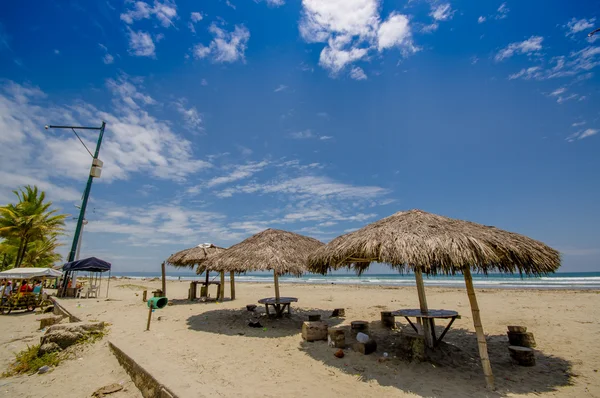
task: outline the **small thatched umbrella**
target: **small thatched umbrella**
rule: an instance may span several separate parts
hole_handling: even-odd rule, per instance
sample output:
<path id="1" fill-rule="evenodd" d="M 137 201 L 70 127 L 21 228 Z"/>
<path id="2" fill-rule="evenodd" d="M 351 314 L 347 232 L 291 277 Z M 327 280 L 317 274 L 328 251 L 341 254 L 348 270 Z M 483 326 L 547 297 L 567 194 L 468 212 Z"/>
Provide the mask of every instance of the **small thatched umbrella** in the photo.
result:
<path id="1" fill-rule="evenodd" d="M 218 254 L 226 250 L 226 249 L 216 246 L 210 243 L 206 243 L 187 249 L 183 250 L 171 255 L 166 261 L 166 263 L 172 266 L 180 268 L 188 268 L 193 269 L 195 265 L 198 265 L 197 274 L 202 274 L 202 272 L 206 272 L 206 286 L 208 286 L 209 272 L 208 268 L 204 267 L 203 263 L 210 257 Z M 231 291 L 234 291 L 233 286 Z"/>
<path id="2" fill-rule="evenodd" d="M 466 221 L 452 219 L 424 212 L 419 209 L 394 214 L 351 233 L 336 238 L 313 254 L 309 260 L 309 271 L 325 274 L 329 269 L 352 268 L 360 273 L 367 269 L 371 262 L 386 263 L 401 272 L 409 269 L 415 273 L 422 312 L 428 311 L 422 277 L 422 271 L 430 275 L 463 273 L 470 302 L 482 364 L 488 388 L 494 389 L 494 382 L 478 306 L 474 290 L 470 268 L 485 273 L 495 270 L 513 273 L 517 271 L 529 275 L 543 275 L 555 271 L 560 265 L 560 253 L 540 242 L 522 235 Z M 428 337 L 427 322 L 424 323 L 424 334 Z"/>
<path id="3" fill-rule="evenodd" d="M 322 242 L 312 238 L 286 231 L 274 229 L 268 229 L 232 246 L 222 253 L 211 257 L 203 265 L 213 270 L 229 272 L 264 271 L 270 270 L 274 272 L 275 295 L 277 300 L 280 298 L 278 276 L 286 274 L 302 275 L 306 270 L 306 263 L 309 255 L 322 246 Z"/>

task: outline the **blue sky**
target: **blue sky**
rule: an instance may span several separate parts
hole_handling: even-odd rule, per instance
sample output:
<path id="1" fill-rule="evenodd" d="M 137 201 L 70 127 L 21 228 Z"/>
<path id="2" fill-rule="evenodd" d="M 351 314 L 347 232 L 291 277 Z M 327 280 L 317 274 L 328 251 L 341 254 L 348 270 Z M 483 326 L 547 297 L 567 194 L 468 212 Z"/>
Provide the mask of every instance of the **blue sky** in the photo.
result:
<path id="1" fill-rule="evenodd" d="M 91 159 L 71 131 L 44 130 L 44 124 L 108 125 L 100 157 L 105 164 L 102 177 L 94 181 L 82 253 L 109 259 L 119 271 L 155 271 L 170 253 L 204 242 L 227 246 L 269 227 L 291 230 L 326 241 L 400 210 L 414 208 L 486 224 L 531 236 L 559 249 L 564 255 L 562 271 L 598 271 L 600 262 L 600 184 L 599 85 L 600 45 L 586 34 L 600 24 L 593 2 L 536 1 L 526 2 L 327 0 L 268 0 L 41 2 L 25 0 L 0 4 L 0 202 L 12 200 L 11 190 L 25 184 L 38 184 L 63 211 L 76 215 Z M 93 148 L 96 134 L 83 132 L 84 141 Z"/>

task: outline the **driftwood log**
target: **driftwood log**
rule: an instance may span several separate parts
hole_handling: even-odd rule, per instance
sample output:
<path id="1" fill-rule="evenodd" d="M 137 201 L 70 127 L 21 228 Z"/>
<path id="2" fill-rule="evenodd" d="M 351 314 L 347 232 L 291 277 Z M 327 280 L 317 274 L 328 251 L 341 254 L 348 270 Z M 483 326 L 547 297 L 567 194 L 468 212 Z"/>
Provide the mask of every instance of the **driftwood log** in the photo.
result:
<path id="1" fill-rule="evenodd" d="M 365 343 L 361 343 L 357 342 L 353 344 L 353 349 L 358 352 L 364 355 L 368 355 L 376 351 L 377 347 L 375 340 L 371 339 L 370 339 Z"/>
<path id="2" fill-rule="evenodd" d="M 304 340 L 309 342 L 328 339 L 328 326 L 326 322 L 320 321 L 314 322 L 304 322 L 302 326 L 302 337 Z"/>
<path id="3" fill-rule="evenodd" d="M 522 333 L 516 332 L 508 332 L 509 344 L 512 346 L 518 346 L 531 348 L 536 346 L 536 344 L 533 333 L 529 332 Z"/>
<path id="4" fill-rule="evenodd" d="M 391 311 L 382 311 L 381 314 L 381 322 L 383 326 L 389 328 L 393 328 L 395 325 L 395 317 L 392 313 Z"/>
<path id="5" fill-rule="evenodd" d="M 345 348 L 346 344 L 345 337 L 345 331 L 342 329 L 329 329 L 328 334 L 328 340 L 329 344 L 331 347 L 340 348 Z"/>
<path id="6" fill-rule="evenodd" d="M 534 350 L 530 348 L 526 347 L 516 346 L 510 346 L 508 347 L 510 354 L 511 358 L 518 364 L 521 366 L 535 366 L 535 361 Z"/>

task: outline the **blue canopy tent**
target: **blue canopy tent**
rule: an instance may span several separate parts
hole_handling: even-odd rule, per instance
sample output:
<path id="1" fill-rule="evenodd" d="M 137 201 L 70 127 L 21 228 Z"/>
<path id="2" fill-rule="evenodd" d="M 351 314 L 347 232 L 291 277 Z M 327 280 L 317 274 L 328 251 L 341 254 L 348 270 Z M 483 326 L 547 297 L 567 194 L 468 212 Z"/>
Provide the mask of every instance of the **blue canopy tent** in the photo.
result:
<path id="1" fill-rule="evenodd" d="M 70 262 L 64 264 L 62 269 L 66 274 L 78 271 L 96 273 L 96 281 L 99 274 L 107 271 L 109 272 L 108 279 L 106 296 L 108 297 L 108 292 L 110 281 L 111 263 L 105 261 L 94 257 L 87 258 Z M 101 284 L 101 277 L 100 282 Z"/>

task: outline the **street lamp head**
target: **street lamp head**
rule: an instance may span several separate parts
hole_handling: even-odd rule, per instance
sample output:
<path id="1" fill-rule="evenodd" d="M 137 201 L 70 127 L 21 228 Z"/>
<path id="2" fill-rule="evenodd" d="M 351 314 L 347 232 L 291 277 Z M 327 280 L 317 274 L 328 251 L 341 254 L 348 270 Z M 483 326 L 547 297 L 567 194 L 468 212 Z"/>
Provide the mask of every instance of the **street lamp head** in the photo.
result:
<path id="1" fill-rule="evenodd" d="M 45 128 L 47 131 L 49 129 L 49 125 L 45 125 L 44 129 Z"/>

